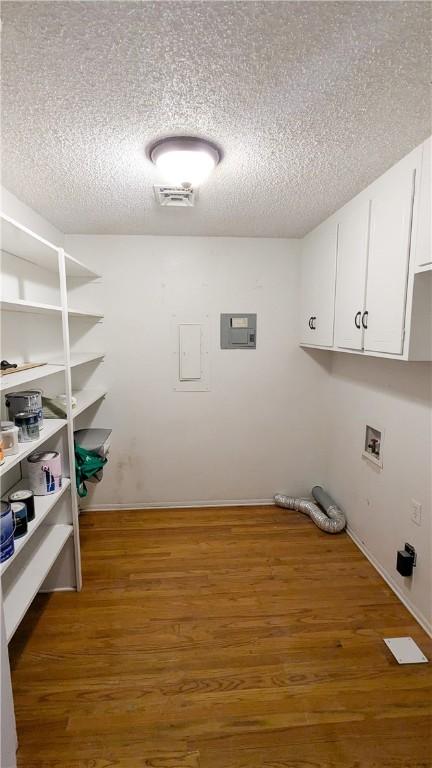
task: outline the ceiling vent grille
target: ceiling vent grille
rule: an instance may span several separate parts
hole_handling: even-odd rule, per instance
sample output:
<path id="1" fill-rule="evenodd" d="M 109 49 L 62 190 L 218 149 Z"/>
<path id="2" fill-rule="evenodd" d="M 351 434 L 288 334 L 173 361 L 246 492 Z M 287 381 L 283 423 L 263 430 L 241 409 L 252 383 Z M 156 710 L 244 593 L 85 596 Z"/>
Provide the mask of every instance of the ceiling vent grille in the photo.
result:
<path id="1" fill-rule="evenodd" d="M 179 187 L 154 185 L 154 191 L 156 200 L 161 206 L 168 207 L 192 207 L 195 205 L 196 193 L 194 189 L 190 187 L 189 188 Z"/>

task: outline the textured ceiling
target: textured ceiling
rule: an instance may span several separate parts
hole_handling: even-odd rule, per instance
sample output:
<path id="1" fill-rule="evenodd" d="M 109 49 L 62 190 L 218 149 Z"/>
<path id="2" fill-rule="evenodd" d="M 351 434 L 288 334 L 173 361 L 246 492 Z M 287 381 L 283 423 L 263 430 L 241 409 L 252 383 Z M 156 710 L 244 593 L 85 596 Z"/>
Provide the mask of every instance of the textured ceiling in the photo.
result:
<path id="1" fill-rule="evenodd" d="M 3 2 L 2 97 L 3 184 L 66 233 L 125 233 L 268 236 L 302 236 L 430 134 L 431 5 L 427 2 L 195 2 L 152 2 Z M 160 209 L 155 204 L 152 186 L 162 181 L 144 153 L 147 144 L 165 134 L 199 134 L 221 145 L 225 158 L 203 188 L 196 209 Z"/>

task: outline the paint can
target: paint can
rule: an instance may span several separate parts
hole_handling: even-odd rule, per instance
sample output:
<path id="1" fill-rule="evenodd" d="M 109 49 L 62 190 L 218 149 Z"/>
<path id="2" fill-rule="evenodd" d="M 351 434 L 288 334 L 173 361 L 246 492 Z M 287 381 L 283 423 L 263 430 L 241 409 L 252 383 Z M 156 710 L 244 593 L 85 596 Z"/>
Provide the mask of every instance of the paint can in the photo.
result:
<path id="1" fill-rule="evenodd" d="M 25 489 L 19 489 L 9 494 L 8 498 L 10 503 L 16 502 L 20 502 L 25 504 L 27 512 L 27 521 L 32 522 L 35 517 L 35 509 L 34 496 L 33 491 Z"/>
<path id="2" fill-rule="evenodd" d="M 13 555 L 14 551 L 14 526 L 13 513 L 9 502 L 1 501 L 0 522 L 0 562 L 3 563 Z"/>
<path id="3" fill-rule="evenodd" d="M 28 529 L 27 512 L 25 503 L 19 502 L 15 502 L 10 505 L 12 510 L 15 527 L 14 532 L 14 539 L 20 538 L 26 534 Z"/>
<path id="4" fill-rule="evenodd" d="M 5 456 L 12 455 L 18 453 L 18 440 L 19 428 L 9 421 L 2 421 L 0 428 L 0 437 L 3 444 L 3 448 Z"/>
<path id="5" fill-rule="evenodd" d="M 22 412 L 15 415 L 15 424 L 18 428 L 18 439 L 19 443 L 29 442 L 38 439 L 40 436 L 39 418 L 37 413 Z"/>
<path id="6" fill-rule="evenodd" d="M 37 413 L 39 422 L 39 428 L 42 429 L 43 425 L 42 396 L 42 390 L 29 390 L 27 391 L 8 393 L 5 398 L 5 402 L 8 409 L 9 419 L 13 421 L 15 420 L 15 415 L 19 413 Z"/>
<path id="7" fill-rule="evenodd" d="M 38 496 L 51 494 L 59 491 L 62 485 L 61 455 L 55 451 L 46 451 L 44 452 L 34 452 L 27 458 L 28 468 L 28 483 L 35 496 Z"/>

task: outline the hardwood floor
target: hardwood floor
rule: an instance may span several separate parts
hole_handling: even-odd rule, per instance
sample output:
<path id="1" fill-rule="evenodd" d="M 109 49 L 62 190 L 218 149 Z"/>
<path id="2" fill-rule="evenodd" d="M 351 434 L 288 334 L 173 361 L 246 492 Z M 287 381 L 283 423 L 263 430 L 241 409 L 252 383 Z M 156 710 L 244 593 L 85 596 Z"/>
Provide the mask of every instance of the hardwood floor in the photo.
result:
<path id="1" fill-rule="evenodd" d="M 432 767 L 431 716 L 432 664 L 398 666 L 383 642 L 385 636 L 411 635 L 432 660 L 432 642 L 345 534 L 329 537 L 302 515 L 272 507 L 86 513 L 81 517 L 84 591 L 38 596 L 10 646 L 20 748 L 18 754 L 20 768 L 399 768 L 428 768 Z"/>

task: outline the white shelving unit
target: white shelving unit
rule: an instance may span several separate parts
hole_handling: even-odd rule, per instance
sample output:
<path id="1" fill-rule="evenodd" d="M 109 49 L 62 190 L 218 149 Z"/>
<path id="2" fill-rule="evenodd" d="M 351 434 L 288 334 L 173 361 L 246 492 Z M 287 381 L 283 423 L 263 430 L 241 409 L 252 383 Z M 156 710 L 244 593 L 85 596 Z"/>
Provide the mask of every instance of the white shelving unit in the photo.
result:
<path id="1" fill-rule="evenodd" d="M 66 524 L 41 526 L 34 535 L 32 540 L 33 548 L 22 548 L 20 568 L 14 573 L 15 578 L 11 579 L 6 592 L 3 597 L 3 604 L 7 641 L 10 640 L 50 570 L 60 554 L 66 542 L 73 534 L 73 526 Z"/>
<path id="2" fill-rule="evenodd" d="M 60 318 L 63 307 L 54 305 L 37 302 L 32 302 L 20 299 L 6 300 L 8 299 L 2 299 L 0 303 L 0 308 L 2 311 L 17 312 L 24 312 L 34 314 L 45 314 L 43 315 L 57 314 Z"/>
<path id="3" fill-rule="evenodd" d="M 2 574 L 6 572 L 25 546 L 31 541 L 34 534 L 63 495 L 70 487 L 70 478 L 63 478 L 61 489 L 56 493 L 45 496 L 35 497 L 35 516 L 34 520 L 28 523 L 28 534 L 14 541 L 14 552 L 12 556 L 0 565 L 0 573 Z M 27 487 L 26 479 L 22 479 L 11 488 L 8 494 Z"/>
<path id="4" fill-rule="evenodd" d="M 61 490 L 54 494 L 35 497 L 35 520 L 29 523 L 27 534 L 14 542 L 15 553 L 0 566 L 4 617 L 7 641 L 11 638 L 40 588 L 51 590 L 60 589 L 81 589 L 81 573 L 78 496 L 76 491 L 74 449 L 74 420 L 79 414 L 84 421 L 87 409 L 98 404 L 106 395 L 106 389 L 76 387 L 77 406 L 72 409 L 73 376 L 91 373 L 105 359 L 102 351 L 81 351 L 80 346 L 87 342 L 89 330 L 103 319 L 103 314 L 92 307 L 80 309 L 80 286 L 100 280 L 100 275 L 92 269 L 5 214 L 0 214 L 1 232 L 1 250 L 5 252 L 8 266 L 6 294 L 0 298 L 2 317 L 11 332 L 5 331 L 9 360 L 42 363 L 36 367 L 0 376 L 0 389 L 2 393 L 40 387 L 51 394 L 66 393 L 66 419 L 46 419 L 38 440 L 20 444 L 18 454 L 7 457 L 0 467 L 2 482 L 2 498 L 7 498 L 11 491 L 28 487 L 25 460 L 33 451 L 43 449 L 45 444 L 62 446 L 62 462 L 64 475 Z M 69 296 L 73 295 L 73 310 L 69 306 Z M 83 328 L 82 333 L 75 333 L 76 325 Z M 40 340 L 44 331 L 48 339 Z M 71 334 L 75 342 L 71 351 Z"/>
<path id="5" fill-rule="evenodd" d="M 65 366 L 61 364 L 45 364 L 34 368 L 3 375 L 0 378 L 0 391 L 3 392 L 11 391 L 22 386 L 26 386 L 40 379 L 63 372 L 65 370 Z"/>
<path id="6" fill-rule="evenodd" d="M 74 277 L 78 277 L 92 279 L 99 278 L 102 276 L 72 256 L 65 252 L 65 264 L 66 272 L 67 276 Z"/>
<path id="7" fill-rule="evenodd" d="M 46 441 L 67 425 L 67 421 L 62 419 L 52 419 L 44 421 L 44 426 L 40 433 L 39 439 L 31 441 L 31 442 L 19 443 L 18 453 L 14 455 L 6 456 L 4 463 L 0 467 L 0 477 L 6 475 L 8 471 L 19 464 L 34 451 L 39 449 Z"/>
<path id="8" fill-rule="evenodd" d="M 72 415 L 74 419 L 100 400 L 106 396 L 107 392 L 106 390 L 80 390 L 73 392 L 73 396 L 77 399 L 77 405 L 72 410 Z"/>
<path id="9" fill-rule="evenodd" d="M 58 272 L 58 266 L 57 255 L 58 251 L 57 247 L 41 237 L 14 219 L 5 214 L 1 214 L 2 224 L 2 250 L 49 271 Z M 98 273 L 67 253 L 64 252 L 66 276 L 92 279 L 102 277 Z"/>
<path id="10" fill-rule="evenodd" d="M 2 224 L 1 231 L 2 245 L 1 249 L 3 251 L 48 270 L 53 271 L 57 271 L 57 250 L 55 246 L 9 216 L 1 214 Z"/>
<path id="11" fill-rule="evenodd" d="M 91 312 L 80 310 L 75 310 L 69 309 L 68 311 L 69 317 L 81 318 L 86 319 L 103 319 L 103 314 Z"/>
<path id="12" fill-rule="evenodd" d="M 22 386 L 30 384 L 40 379 L 65 371 L 65 364 L 53 362 L 41 365 L 36 368 L 5 374 L 0 377 L 0 392 L 6 392 L 14 390 Z M 73 368 L 92 362 L 98 362 L 102 361 L 104 357 L 104 353 L 76 353 L 71 355 L 70 360 L 70 367 Z"/>
<path id="13" fill-rule="evenodd" d="M 104 353 L 71 353 L 70 360 L 70 364 L 71 368 L 72 368 L 92 362 L 102 361 L 104 357 Z"/>

